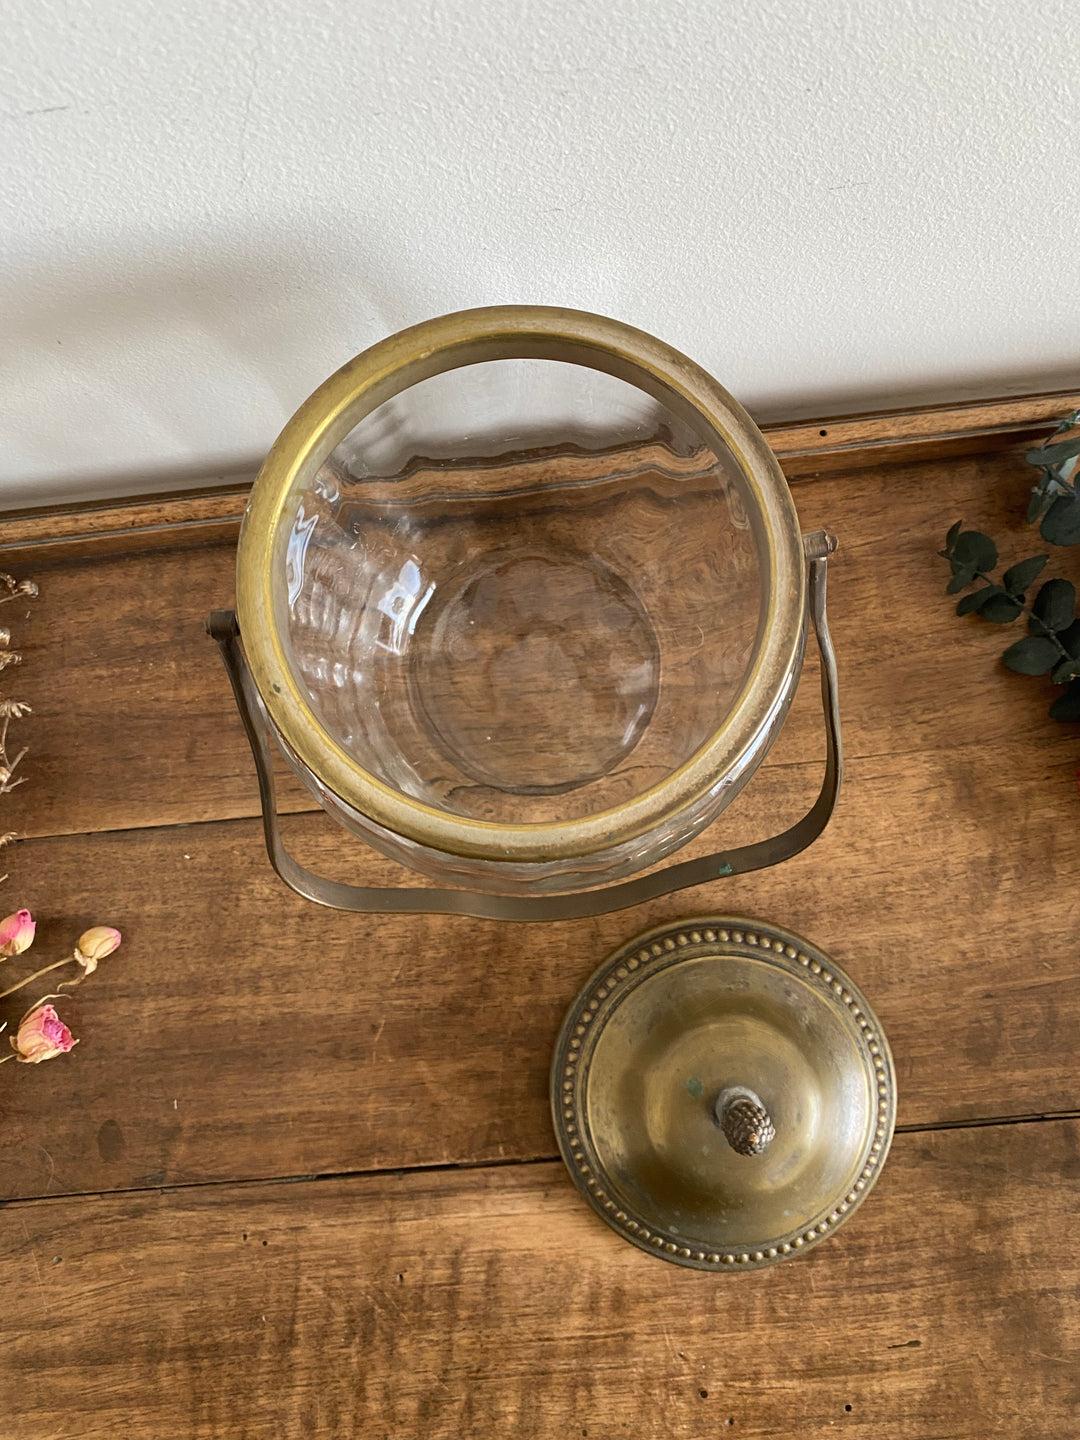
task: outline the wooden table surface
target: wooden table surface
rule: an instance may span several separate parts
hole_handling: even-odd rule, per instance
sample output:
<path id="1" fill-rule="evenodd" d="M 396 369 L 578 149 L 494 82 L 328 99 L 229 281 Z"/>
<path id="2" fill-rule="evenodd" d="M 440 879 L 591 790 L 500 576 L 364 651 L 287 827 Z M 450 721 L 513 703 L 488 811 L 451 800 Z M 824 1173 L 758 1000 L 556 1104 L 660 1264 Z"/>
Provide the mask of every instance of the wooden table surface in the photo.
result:
<path id="1" fill-rule="evenodd" d="M 843 544 L 830 569 L 830 613 L 840 666 L 848 774 L 835 819 L 814 848 L 787 865 L 595 920 L 519 927 L 452 918 L 354 917 L 306 905 L 274 878 L 262 849 L 253 767 L 204 616 L 232 600 L 234 553 L 229 542 L 53 556 L 35 572 L 41 599 L 5 612 L 25 658 L 12 692 L 35 706 L 22 725 L 30 782 L 4 800 L 3 826 L 31 837 L 5 854 L 4 912 L 25 904 L 40 920 L 35 950 L 4 969 L 60 956 L 87 923 L 117 924 L 125 943 L 61 1008 L 81 1041 L 74 1053 L 38 1067 L 8 1065 L 0 1079 L 1 1436 L 6 1440 L 198 1437 L 703 1437 L 707 1436 L 1072 1437 L 1080 1426 L 1079 1257 L 1070 1237 L 1080 1197 L 1078 892 L 1080 732 L 1046 718 L 1050 684 L 1008 674 L 996 661 L 1007 632 L 953 615 L 936 549 L 955 518 L 995 533 L 1009 561 L 1039 549 L 1021 520 L 1032 473 L 1013 449 L 801 478 L 792 484 L 803 528 L 833 527 Z M 712 1276 L 677 1270 L 629 1247 L 590 1214 L 557 1159 L 547 1104 L 547 1065 L 561 1016 L 588 972 L 624 937 L 662 920 L 700 912 L 756 915 L 803 933 L 834 956 L 871 998 L 895 1051 L 900 1129 L 878 1187 L 852 1221 L 806 1257 L 759 1273 Z M 787 727 L 763 771 L 698 849 L 759 836 L 795 817 L 818 788 L 823 749 L 812 664 Z M 291 844 L 333 875 L 394 884 L 400 871 L 347 838 L 287 779 L 281 797 Z"/>

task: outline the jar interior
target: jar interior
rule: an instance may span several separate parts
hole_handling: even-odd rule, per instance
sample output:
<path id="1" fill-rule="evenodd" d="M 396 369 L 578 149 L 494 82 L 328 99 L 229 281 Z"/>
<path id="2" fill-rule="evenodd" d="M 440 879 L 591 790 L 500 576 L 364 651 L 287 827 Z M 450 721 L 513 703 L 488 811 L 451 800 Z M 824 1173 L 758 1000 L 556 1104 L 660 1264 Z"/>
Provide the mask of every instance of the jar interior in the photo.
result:
<path id="1" fill-rule="evenodd" d="M 507 359 L 468 365 L 419 382 L 370 412 L 342 441 L 296 500 L 292 528 L 283 538 L 274 582 L 290 666 L 320 723 L 359 766 L 398 792 L 447 814 L 508 825 L 567 822 L 615 808 L 664 783 L 717 732 L 748 680 L 764 619 L 767 571 L 749 515 L 749 493 L 735 459 L 650 394 L 606 373 L 562 361 Z"/>

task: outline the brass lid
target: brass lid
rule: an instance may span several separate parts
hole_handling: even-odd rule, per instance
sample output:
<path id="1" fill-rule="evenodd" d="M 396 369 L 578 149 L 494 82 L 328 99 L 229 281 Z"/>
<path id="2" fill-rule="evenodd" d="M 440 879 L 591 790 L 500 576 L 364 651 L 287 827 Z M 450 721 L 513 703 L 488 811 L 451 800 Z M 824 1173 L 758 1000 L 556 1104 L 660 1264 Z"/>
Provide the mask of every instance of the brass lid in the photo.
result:
<path id="1" fill-rule="evenodd" d="M 563 1158 L 583 1195 L 602 1218 L 631 1243 L 676 1264 L 702 1270 L 757 1268 L 797 1254 L 820 1241 L 848 1217 L 871 1189 L 888 1151 L 895 1122 L 895 1075 L 888 1045 L 868 1002 L 845 974 L 818 949 L 788 931 L 747 919 L 700 917 L 658 927 L 619 947 L 585 985 L 566 1016 L 555 1051 L 550 1082 L 554 1122 Z"/>

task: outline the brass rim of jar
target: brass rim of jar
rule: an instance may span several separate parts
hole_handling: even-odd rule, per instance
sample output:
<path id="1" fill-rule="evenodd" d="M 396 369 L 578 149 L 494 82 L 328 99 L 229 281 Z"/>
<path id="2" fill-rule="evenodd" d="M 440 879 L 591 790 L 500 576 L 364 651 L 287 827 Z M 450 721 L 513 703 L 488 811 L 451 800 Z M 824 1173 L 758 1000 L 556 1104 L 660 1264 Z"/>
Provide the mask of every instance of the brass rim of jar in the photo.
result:
<path id="1" fill-rule="evenodd" d="M 782 707 L 800 663 L 807 616 L 805 563 L 794 501 L 775 457 L 748 413 L 707 372 L 669 345 L 631 326 L 586 312 L 543 306 L 498 306 L 459 311 L 406 329 L 370 347 L 327 379 L 294 414 L 274 444 L 253 486 L 239 541 L 237 565 L 237 613 L 248 663 L 267 712 L 288 746 L 319 781 L 350 806 L 394 833 L 447 854 L 517 863 L 544 862 L 593 854 L 649 833 L 761 759 L 760 741 Z M 628 382 L 667 405 L 721 455 L 726 447 L 741 472 L 759 559 L 764 600 L 755 657 L 736 700 L 713 735 L 676 772 L 623 804 L 571 821 L 512 825 L 461 817 L 409 797 L 362 768 L 322 725 L 286 657 L 282 583 L 285 546 L 302 496 L 336 446 L 375 408 L 416 383 L 455 368 L 493 360 L 537 358 L 584 365 Z"/>

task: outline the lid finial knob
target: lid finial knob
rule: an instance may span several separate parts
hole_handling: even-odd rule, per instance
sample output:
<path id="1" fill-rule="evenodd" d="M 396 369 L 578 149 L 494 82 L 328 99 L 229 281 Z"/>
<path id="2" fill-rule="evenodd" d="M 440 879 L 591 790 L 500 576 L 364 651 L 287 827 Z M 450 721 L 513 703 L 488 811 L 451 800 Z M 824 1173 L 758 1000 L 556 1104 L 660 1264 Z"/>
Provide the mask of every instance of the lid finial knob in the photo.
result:
<path id="1" fill-rule="evenodd" d="M 756 1093 L 744 1087 L 730 1087 L 721 1092 L 715 1107 L 716 1120 L 729 1144 L 739 1155 L 750 1156 L 762 1154 L 776 1136 L 775 1126 L 760 1098 Z"/>

